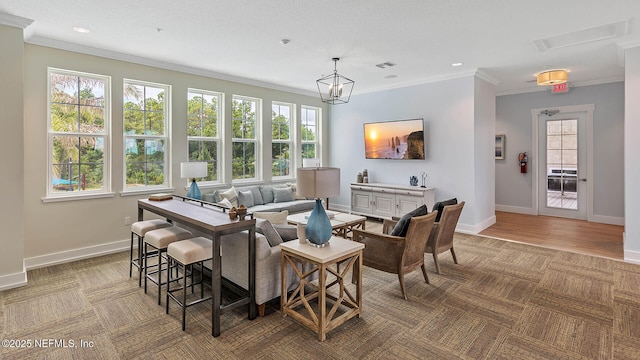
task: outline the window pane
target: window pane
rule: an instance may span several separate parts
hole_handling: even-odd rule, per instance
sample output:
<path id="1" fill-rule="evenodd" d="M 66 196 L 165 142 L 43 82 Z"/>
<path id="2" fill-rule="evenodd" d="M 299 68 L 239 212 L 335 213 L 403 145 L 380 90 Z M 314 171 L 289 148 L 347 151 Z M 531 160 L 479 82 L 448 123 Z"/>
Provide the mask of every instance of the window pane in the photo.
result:
<path id="1" fill-rule="evenodd" d="M 303 144 L 302 147 L 302 158 L 316 158 L 316 148 L 315 144 Z"/>
<path id="2" fill-rule="evenodd" d="M 125 152 L 127 168 L 126 179 L 126 187 L 132 187 L 154 185 L 160 185 L 164 184 L 164 157 L 165 153 L 164 148 L 164 140 L 125 139 Z"/>
<path id="3" fill-rule="evenodd" d="M 51 104 L 51 130 L 57 132 L 79 132 L 78 119 L 78 105 Z"/>
<path id="4" fill-rule="evenodd" d="M 272 143 L 272 152 L 273 156 L 272 163 L 272 176 L 286 176 L 290 175 L 290 145 L 287 143 Z"/>
<path id="5" fill-rule="evenodd" d="M 104 138 L 68 136 L 54 136 L 53 141 L 54 149 L 51 161 L 53 172 L 51 177 L 54 192 L 63 191 L 94 190 L 103 188 L 104 154 Z"/>
<path id="6" fill-rule="evenodd" d="M 232 179 L 238 179 L 255 178 L 256 175 L 255 170 L 255 143 L 251 142 L 234 142 L 232 145 Z"/>
<path id="7" fill-rule="evenodd" d="M 124 132 L 128 134 L 144 134 L 144 112 L 136 109 L 126 109 L 124 112 Z"/>
<path id="8" fill-rule="evenodd" d="M 244 100 L 238 100 L 234 99 L 232 103 L 233 110 L 232 111 L 232 122 L 233 138 L 244 139 L 255 139 L 256 101 Z"/>
<path id="9" fill-rule="evenodd" d="M 208 174 L 205 180 L 208 181 L 218 181 L 217 167 L 218 163 L 217 148 L 217 142 L 215 141 L 190 140 L 188 143 L 189 149 L 189 161 L 204 161 L 208 163 Z"/>
<path id="10" fill-rule="evenodd" d="M 151 111 L 152 112 L 147 112 L 146 129 L 145 133 L 149 135 L 164 135 L 164 129 L 165 121 L 163 112 Z"/>
<path id="11" fill-rule="evenodd" d="M 287 105 L 277 104 L 272 104 L 272 140 L 290 140 L 291 115 L 291 106 Z"/>

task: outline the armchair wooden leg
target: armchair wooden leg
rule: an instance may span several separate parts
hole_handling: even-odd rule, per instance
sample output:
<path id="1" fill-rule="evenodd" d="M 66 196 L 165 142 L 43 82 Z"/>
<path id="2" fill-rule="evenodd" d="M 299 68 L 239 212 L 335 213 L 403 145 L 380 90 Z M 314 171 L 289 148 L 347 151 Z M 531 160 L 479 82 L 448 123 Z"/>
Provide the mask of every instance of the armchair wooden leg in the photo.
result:
<path id="1" fill-rule="evenodd" d="M 404 300 L 408 300 L 407 294 L 406 293 L 406 289 L 404 281 L 404 275 L 401 271 L 398 275 L 399 280 L 401 288 L 402 295 L 404 299 Z"/>
<path id="2" fill-rule="evenodd" d="M 453 246 L 450 250 L 455 264 L 459 264 L 458 263 L 455 253 Z"/>
<path id="3" fill-rule="evenodd" d="M 425 281 L 427 284 L 431 284 L 430 283 L 426 269 L 425 265 L 423 264 L 422 263 L 421 267 Z"/>
<path id="4" fill-rule="evenodd" d="M 434 252 L 433 254 L 434 262 L 437 274 L 441 274 L 439 267 L 438 258 L 436 253 Z"/>

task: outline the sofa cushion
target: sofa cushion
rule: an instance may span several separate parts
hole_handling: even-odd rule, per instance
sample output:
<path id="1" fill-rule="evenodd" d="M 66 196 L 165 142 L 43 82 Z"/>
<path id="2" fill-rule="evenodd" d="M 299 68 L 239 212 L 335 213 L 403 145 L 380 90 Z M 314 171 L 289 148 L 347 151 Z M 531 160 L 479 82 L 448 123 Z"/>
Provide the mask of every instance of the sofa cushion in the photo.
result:
<path id="1" fill-rule="evenodd" d="M 439 221 L 441 217 L 445 206 L 451 205 L 455 205 L 459 202 L 457 202 L 457 198 L 453 198 L 448 200 L 442 201 L 435 203 L 432 211 L 438 211 L 438 213 L 436 217 L 435 222 L 439 222 Z"/>
<path id="2" fill-rule="evenodd" d="M 285 188 L 274 188 L 272 189 L 274 197 L 274 203 L 278 203 L 292 201 L 294 200 L 293 193 L 291 189 L 292 188 L 287 187 Z"/>
<path id="3" fill-rule="evenodd" d="M 238 207 L 238 197 L 235 187 L 230 187 L 232 188 L 222 191 L 219 192 L 220 200 L 225 199 L 229 200 L 234 207 Z"/>
<path id="4" fill-rule="evenodd" d="M 256 219 L 264 219 L 269 220 L 271 224 L 287 224 L 287 217 L 289 213 L 286 209 L 282 211 L 278 212 L 254 212 L 252 216 Z"/>
<path id="5" fill-rule="evenodd" d="M 238 204 L 244 204 L 247 208 L 251 207 L 255 205 L 254 202 L 253 193 L 249 190 L 245 190 L 247 191 L 238 191 Z"/>
<path id="6" fill-rule="evenodd" d="M 273 226 L 280 236 L 284 242 L 296 239 L 298 238 L 297 229 L 297 227 L 293 225 L 285 224 L 275 224 Z"/>
<path id="7" fill-rule="evenodd" d="M 414 210 L 402 216 L 398 222 L 393 229 L 390 235 L 405 237 L 408 230 L 410 221 L 412 217 L 426 215 L 428 212 L 426 205 L 422 205 Z"/>
<path id="8" fill-rule="evenodd" d="M 256 219 L 256 231 L 264 235 L 269 243 L 271 247 L 276 246 L 283 242 L 283 240 L 279 233 L 276 230 L 269 220 L 263 219 Z"/>

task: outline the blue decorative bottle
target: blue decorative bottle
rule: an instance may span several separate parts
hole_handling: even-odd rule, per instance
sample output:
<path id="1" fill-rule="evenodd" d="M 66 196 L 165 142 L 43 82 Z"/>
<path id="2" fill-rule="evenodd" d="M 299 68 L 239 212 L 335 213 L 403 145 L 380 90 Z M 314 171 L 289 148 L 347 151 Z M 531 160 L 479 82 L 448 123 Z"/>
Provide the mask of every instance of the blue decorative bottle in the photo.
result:
<path id="1" fill-rule="evenodd" d="M 315 205 L 307 221 L 305 231 L 305 235 L 308 241 L 314 245 L 320 247 L 327 245 L 332 235 L 332 226 L 329 218 L 322 204 L 320 199 L 316 199 Z"/>

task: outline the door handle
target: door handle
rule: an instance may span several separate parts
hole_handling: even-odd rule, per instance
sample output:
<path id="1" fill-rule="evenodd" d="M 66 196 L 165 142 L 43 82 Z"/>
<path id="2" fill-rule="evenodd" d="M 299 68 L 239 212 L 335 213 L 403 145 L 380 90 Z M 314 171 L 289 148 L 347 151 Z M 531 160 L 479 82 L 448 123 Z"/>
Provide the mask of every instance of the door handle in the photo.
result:
<path id="1" fill-rule="evenodd" d="M 582 178 L 580 179 L 579 180 L 579 181 L 584 182 L 588 181 L 587 180 L 586 178 Z"/>

